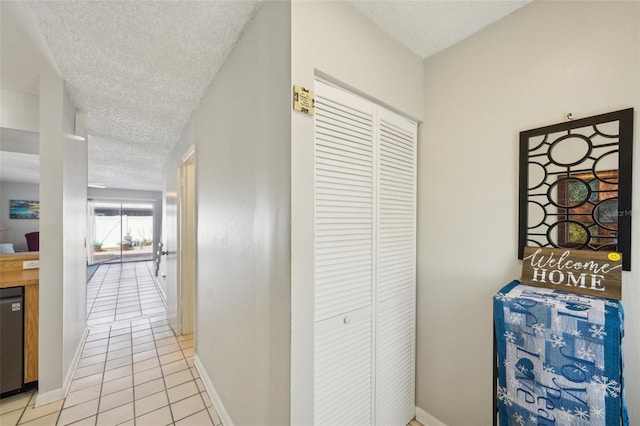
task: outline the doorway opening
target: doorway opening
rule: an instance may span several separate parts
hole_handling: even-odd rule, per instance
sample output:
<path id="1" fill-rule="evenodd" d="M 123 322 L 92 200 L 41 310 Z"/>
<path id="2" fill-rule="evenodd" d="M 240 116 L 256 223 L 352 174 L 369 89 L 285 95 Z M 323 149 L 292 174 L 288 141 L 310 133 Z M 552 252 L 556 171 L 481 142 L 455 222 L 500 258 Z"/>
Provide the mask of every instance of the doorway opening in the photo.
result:
<path id="1" fill-rule="evenodd" d="M 185 335 L 193 333 L 194 329 L 195 313 L 196 245 L 195 174 L 195 157 L 192 152 L 184 161 L 178 172 L 179 177 L 178 196 L 178 299 L 178 314 L 176 328 L 180 334 Z"/>
<path id="2" fill-rule="evenodd" d="M 152 203 L 119 202 L 89 201 L 89 236 L 92 240 L 88 247 L 88 265 L 111 263 L 118 263 L 136 261 L 146 261 L 153 260 L 154 222 L 154 207 Z"/>

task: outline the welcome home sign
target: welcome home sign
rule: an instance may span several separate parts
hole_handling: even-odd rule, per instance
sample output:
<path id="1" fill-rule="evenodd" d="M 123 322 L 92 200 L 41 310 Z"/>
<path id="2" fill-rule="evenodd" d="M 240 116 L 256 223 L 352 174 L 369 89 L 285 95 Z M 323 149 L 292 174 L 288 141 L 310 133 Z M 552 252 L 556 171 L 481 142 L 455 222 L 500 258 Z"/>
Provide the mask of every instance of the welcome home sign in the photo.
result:
<path id="1" fill-rule="evenodd" d="M 621 280 L 622 258 L 620 253 L 614 252 L 600 252 L 588 250 L 577 250 L 554 248 L 525 247 L 524 251 L 521 284 L 555 289 L 564 291 L 621 300 Z"/>

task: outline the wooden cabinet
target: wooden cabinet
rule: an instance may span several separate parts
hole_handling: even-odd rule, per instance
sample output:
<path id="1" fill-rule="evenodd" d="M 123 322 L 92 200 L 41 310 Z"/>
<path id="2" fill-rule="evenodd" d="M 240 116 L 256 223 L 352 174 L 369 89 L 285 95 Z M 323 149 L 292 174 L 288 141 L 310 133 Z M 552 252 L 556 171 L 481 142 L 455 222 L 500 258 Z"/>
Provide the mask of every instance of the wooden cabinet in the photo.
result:
<path id="1" fill-rule="evenodd" d="M 23 269 L 23 262 L 28 261 L 39 260 L 39 252 L 29 252 L 27 253 L 6 254 L 0 255 L 0 287 L 4 288 L 11 287 L 24 287 L 24 383 L 27 384 L 38 380 L 38 326 L 39 316 L 38 312 L 39 296 L 39 269 Z"/>
<path id="2" fill-rule="evenodd" d="M 38 380 L 38 325 L 39 315 L 38 311 L 39 297 L 39 284 L 25 286 L 25 321 L 24 325 L 25 329 L 25 342 L 24 355 L 25 363 L 24 380 L 26 384 Z"/>

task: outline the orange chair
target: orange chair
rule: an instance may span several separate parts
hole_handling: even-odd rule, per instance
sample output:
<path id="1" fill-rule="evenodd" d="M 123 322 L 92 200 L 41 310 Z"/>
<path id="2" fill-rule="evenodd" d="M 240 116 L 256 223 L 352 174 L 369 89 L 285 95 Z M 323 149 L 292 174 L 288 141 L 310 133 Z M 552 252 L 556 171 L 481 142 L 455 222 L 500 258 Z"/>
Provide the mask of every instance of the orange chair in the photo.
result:
<path id="1" fill-rule="evenodd" d="M 39 251 L 39 232 L 33 232 L 25 234 L 25 237 L 27 241 L 27 246 L 29 251 Z"/>

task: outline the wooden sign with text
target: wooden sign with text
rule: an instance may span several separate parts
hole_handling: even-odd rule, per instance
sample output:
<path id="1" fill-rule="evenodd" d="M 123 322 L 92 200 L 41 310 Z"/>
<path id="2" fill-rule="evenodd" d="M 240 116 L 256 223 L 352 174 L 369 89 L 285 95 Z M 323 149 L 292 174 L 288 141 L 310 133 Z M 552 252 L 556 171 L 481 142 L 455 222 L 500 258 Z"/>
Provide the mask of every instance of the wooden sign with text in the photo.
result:
<path id="1" fill-rule="evenodd" d="M 621 254 L 616 252 L 600 252 L 588 250 L 577 250 L 558 248 L 525 247 L 524 251 L 521 284 L 555 289 L 564 291 L 621 300 L 621 281 L 622 259 Z"/>

